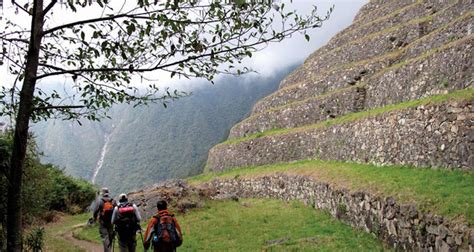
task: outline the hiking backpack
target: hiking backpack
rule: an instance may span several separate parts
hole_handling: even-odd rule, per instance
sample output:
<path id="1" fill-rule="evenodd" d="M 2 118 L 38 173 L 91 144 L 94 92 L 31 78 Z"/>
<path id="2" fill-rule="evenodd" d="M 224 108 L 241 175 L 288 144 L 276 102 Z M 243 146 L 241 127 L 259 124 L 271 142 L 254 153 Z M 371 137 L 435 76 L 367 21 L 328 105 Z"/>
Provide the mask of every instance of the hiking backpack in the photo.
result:
<path id="1" fill-rule="evenodd" d="M 168 244 L 175 248 L 181 246 L 182 242 L 181 238 L 180 238 L 173 219 L 173 216 L 165 215 L 167 216 L 154 216 L 152 217 L 158 220 L 154 227 L 155 233 L 153 237 L 153 246 L 158 246 L 162 244 Z"/>
<path id="2" fill-rule="evenodd" d="M 107 199 L 102 199 L 103 204 L 102 205 L 101 218 L 104 222 L 105 223 L 110 225 L 114 208 L 113 200 L 111 199 L 105 200 Z"/>
<path id="3" fill-rule="evenodd" d="M 122 204 L 118 206 L 118 213 L 117 219 L 115 222 L 116 228 L 115 228 L 118 234 L 122 239 L 126 239 L 130 237 L 135 234 L 138 229 L 137 219 L 133 205 L 134 204 L 128 203 L 124 205 L 122 205 Z"/>

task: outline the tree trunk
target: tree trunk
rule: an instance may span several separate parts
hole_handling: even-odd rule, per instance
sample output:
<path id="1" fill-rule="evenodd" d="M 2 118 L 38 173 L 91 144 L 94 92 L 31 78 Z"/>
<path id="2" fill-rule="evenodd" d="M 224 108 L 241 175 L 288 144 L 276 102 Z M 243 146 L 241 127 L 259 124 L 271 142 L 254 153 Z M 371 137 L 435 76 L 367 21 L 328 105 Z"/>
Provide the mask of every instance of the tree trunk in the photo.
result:
<path id="1" fill-rule="evenodd" d="M 9 177 L 7 208 L 7 251 L 12 252 L 20 252 L 22 249 L 22 191 L 22 178 L 24 167 L 27 146 L 29 122 L 33 106 L 33 97 L 35 88 L 37 72 L 39 61 L 39 55 L 42 36 L 43 24 L 43 0 L 34 0 L 33 13 L 31 28 L 31 35 L 26 59 L 25 76 L 20 95 L 20 100 L 18 112 L 16 119 L 13 147 Z"/>

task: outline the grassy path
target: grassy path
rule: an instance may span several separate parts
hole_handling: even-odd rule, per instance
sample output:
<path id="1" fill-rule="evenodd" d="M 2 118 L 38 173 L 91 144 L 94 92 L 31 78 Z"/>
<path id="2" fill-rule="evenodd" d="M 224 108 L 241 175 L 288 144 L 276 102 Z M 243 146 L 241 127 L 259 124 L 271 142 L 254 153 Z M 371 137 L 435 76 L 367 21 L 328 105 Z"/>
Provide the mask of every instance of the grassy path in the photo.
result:
<path id="1" fill-rule="evenodd" d="M 92 242 L 84 240 L 77 239 L 75 236 L 75 232 L 85 227 L 87 219 L 90 217 L 90 214 L 83 214 L 79 215 L 71 216 L 67 216 L 62 217 L 59 221 L 50 224 L 45 227 L 46 234 L 45 241 L 46 248 L 45 251 L 64 252 L 62 251 L 80 252 L 89 251 L 98 252 L 103 251 L 101 245 L 97 242 Z"/>
<path id="2" fill-rule="evenodd" d="M 205 208 L 194 210 L 184 215 L 176 215 L 183 230 L 184 242 L 179 251 L 380 251 L 384 250 L 382 244 L 373 236 L 362 231 L 355 230 L 339 221 L 334 219 L 327 213 L 305 206 L 299 202 L 285 202 L 277 200 L 261 199 L 242 199 L 238 202 L 232 201 L 209 201 L 205 203 Z M 94 226 L 81 228 L 73 235 L 81 239 L 99 243 L 97 228 Z M 137 241 L 137 251 L 144 251 L 141 243 Z"/>

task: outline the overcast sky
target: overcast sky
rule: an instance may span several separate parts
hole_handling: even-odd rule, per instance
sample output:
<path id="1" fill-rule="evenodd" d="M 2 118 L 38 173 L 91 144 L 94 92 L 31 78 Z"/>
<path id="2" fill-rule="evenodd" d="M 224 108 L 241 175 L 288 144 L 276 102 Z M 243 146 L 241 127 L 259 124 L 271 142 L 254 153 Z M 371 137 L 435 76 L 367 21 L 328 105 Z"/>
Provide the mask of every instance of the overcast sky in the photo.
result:
<path id="1" fill-rule="evenodd" d="M 313 29 L 309 33 L 311 40 L 307 42 L 302 35 L 298 35 L 279 43 L 270 44 L 267 48 L 257 53 L 250 59 L 245 61 L 245 65 L 252 68 L 263 75 L 270 75 L 279 70 L 303 61 L 307 56 L 326 43 L 333 36 L 351 23 L 355 15 L 362 5 L 368 2 L 368 0 L 324 0 L 320 1 L 300 0 L 293 0 L 293 6 L 301 13 L 310 10 L 312 5 L 316 5 L 320 11 L 320 15 L 324 16 L 329 8 L 334 5 L 335 7 L 330 19 L 324 23 L 322 28 Z M 183 81 L 176 79 L 171 80 L 166 76 L 160 79 L 161 85 L 170 86 L 174 89 L 189 89 L 190 85 L 195 85 L 196 81 Z M 0 85 L 10 84 L 14 77 L 8 75 L 5 65 L 0 68 Z M 11 6 L 11 1 L 4 1 L 4 8 L 3 15 L 13 15 L 18 22 L 20 16 L 14 15 Z M 55 23 L 65 22 L 66 17 L 59 15 L 61 10 L 59 8 L 53 17 L 60 20 L 49 20 Z M 26 17 L 23 19 L 26 26 L 29 22 Z M 2 26 L 5 19 L 0 22 Z M 55 81 L 64 81 L 55 79 Z M 43 84 L 48 81 L 43 81 Z M 123 1 L 113 0 L 119 2 Z"/>

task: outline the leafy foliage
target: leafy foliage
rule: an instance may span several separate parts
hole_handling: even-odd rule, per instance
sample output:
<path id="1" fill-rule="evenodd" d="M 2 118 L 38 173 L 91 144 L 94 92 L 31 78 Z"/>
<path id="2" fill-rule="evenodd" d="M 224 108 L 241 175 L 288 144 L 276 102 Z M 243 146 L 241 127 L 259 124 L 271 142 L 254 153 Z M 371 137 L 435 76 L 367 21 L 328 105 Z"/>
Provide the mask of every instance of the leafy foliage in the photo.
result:
<path id="1" fill-rule="evenodd" d="M 48 211 L 55 210 L 69 212 L 76 212 L 78 209 L 85 210 L 94 198 L 96 190 L 92 185 L 83 180 L 77 179 L 64 175 L 63 171 L 51 165 L 45 165 L 40 163 L 34 142 L 30 140 L 30 145 L 28 151 L 25 170 L 22 194 L 23 218 L 26 224 L 34 224 L 38 219 L 46 215 Z M 0 176 L 0 216 L 1 220 L 0 231 L 0 249 L 3 249 L 3 245 L 5 240 L 6 212 L 8 175 L 4 168 L 8 171 L 12 143 L 11 134 L 6 135 L 0 135 L 0 163 L 3 167 Z M 30 236 L 31 246 L 37 246 L 41 233 L 38 231 Z"/>
<path id="2" fill-rule="evenodd" d="M 28 234 L 25 240 L 25 243 L 27 251 L 38 252 L 43 251 L 44 245 L 44 228 L 35 228 Z"/>
<path id="3" fill-rule="evenodd" d="M 96 114 L 103 109 L 107 109 L 116 103 L 147 104 L 151 102 L 162 102 L 166 104 L 166 100 L 180 97 L 185 94 L 174 90 L 159 90 L 157 85 L 150 79 L 156 79 L 156 74 L 168 74 L 172 77 L 203 78 L 212 81 L 217 74 L 242 74 L 252 71 L 246 67 L 239 66 L 243 59 L 248 58 L 271 42 L 278 42 L 298 32 L 304 33 L 308 29 L 319 27 L 329 16 L 331 10 L 323 17 L 319 17 L 316 6 L 309 15 L 300 15 L 283 4 L 278 5 L 263 1 L 235 1 L 231 4 L 220 1 L 154 1 L 140 0 L 135 4 L 125 4 L 119 9 L 109 1 L 67 1 L 67 8 L 60 10 L 62 15 L 74 16 L 77 12 L 89 10 L 91 16 L 98 7 L 104 10 L 97 16 L 54 26 L 52 21 L 55 17 L 56 1 L 52 1 L 43 11 L 44 18 L 36 82 L 54 76 L 66 76 L 76 84 L 72 95 L 64 95 L 57 91 L 45 92 L 42 87 L 37 87 L 33 98 L 34 108 L 31 117 L 34 121 L 55 117 L 74 119 L 85 117 L 92 120 L 100 119 L 102 114 Z M 18 78 L 11 88 L 2 87 L 0 91 L 0 102 L 3 107 L 0 115 L 14 115 L 18 104 L 20 90 L 15 83 L 23 81 L 26 75 L 25 57 L 31 30 L 19 26 L 14 19 L 6 19 L 6 29 L 0 33 L 0 62 L 8 62 L 9 72 Z M 32 6 L 18 4 L 19 8 L 30 14 Z M 304 36 L 309 41 L 309 35 Z"/>

